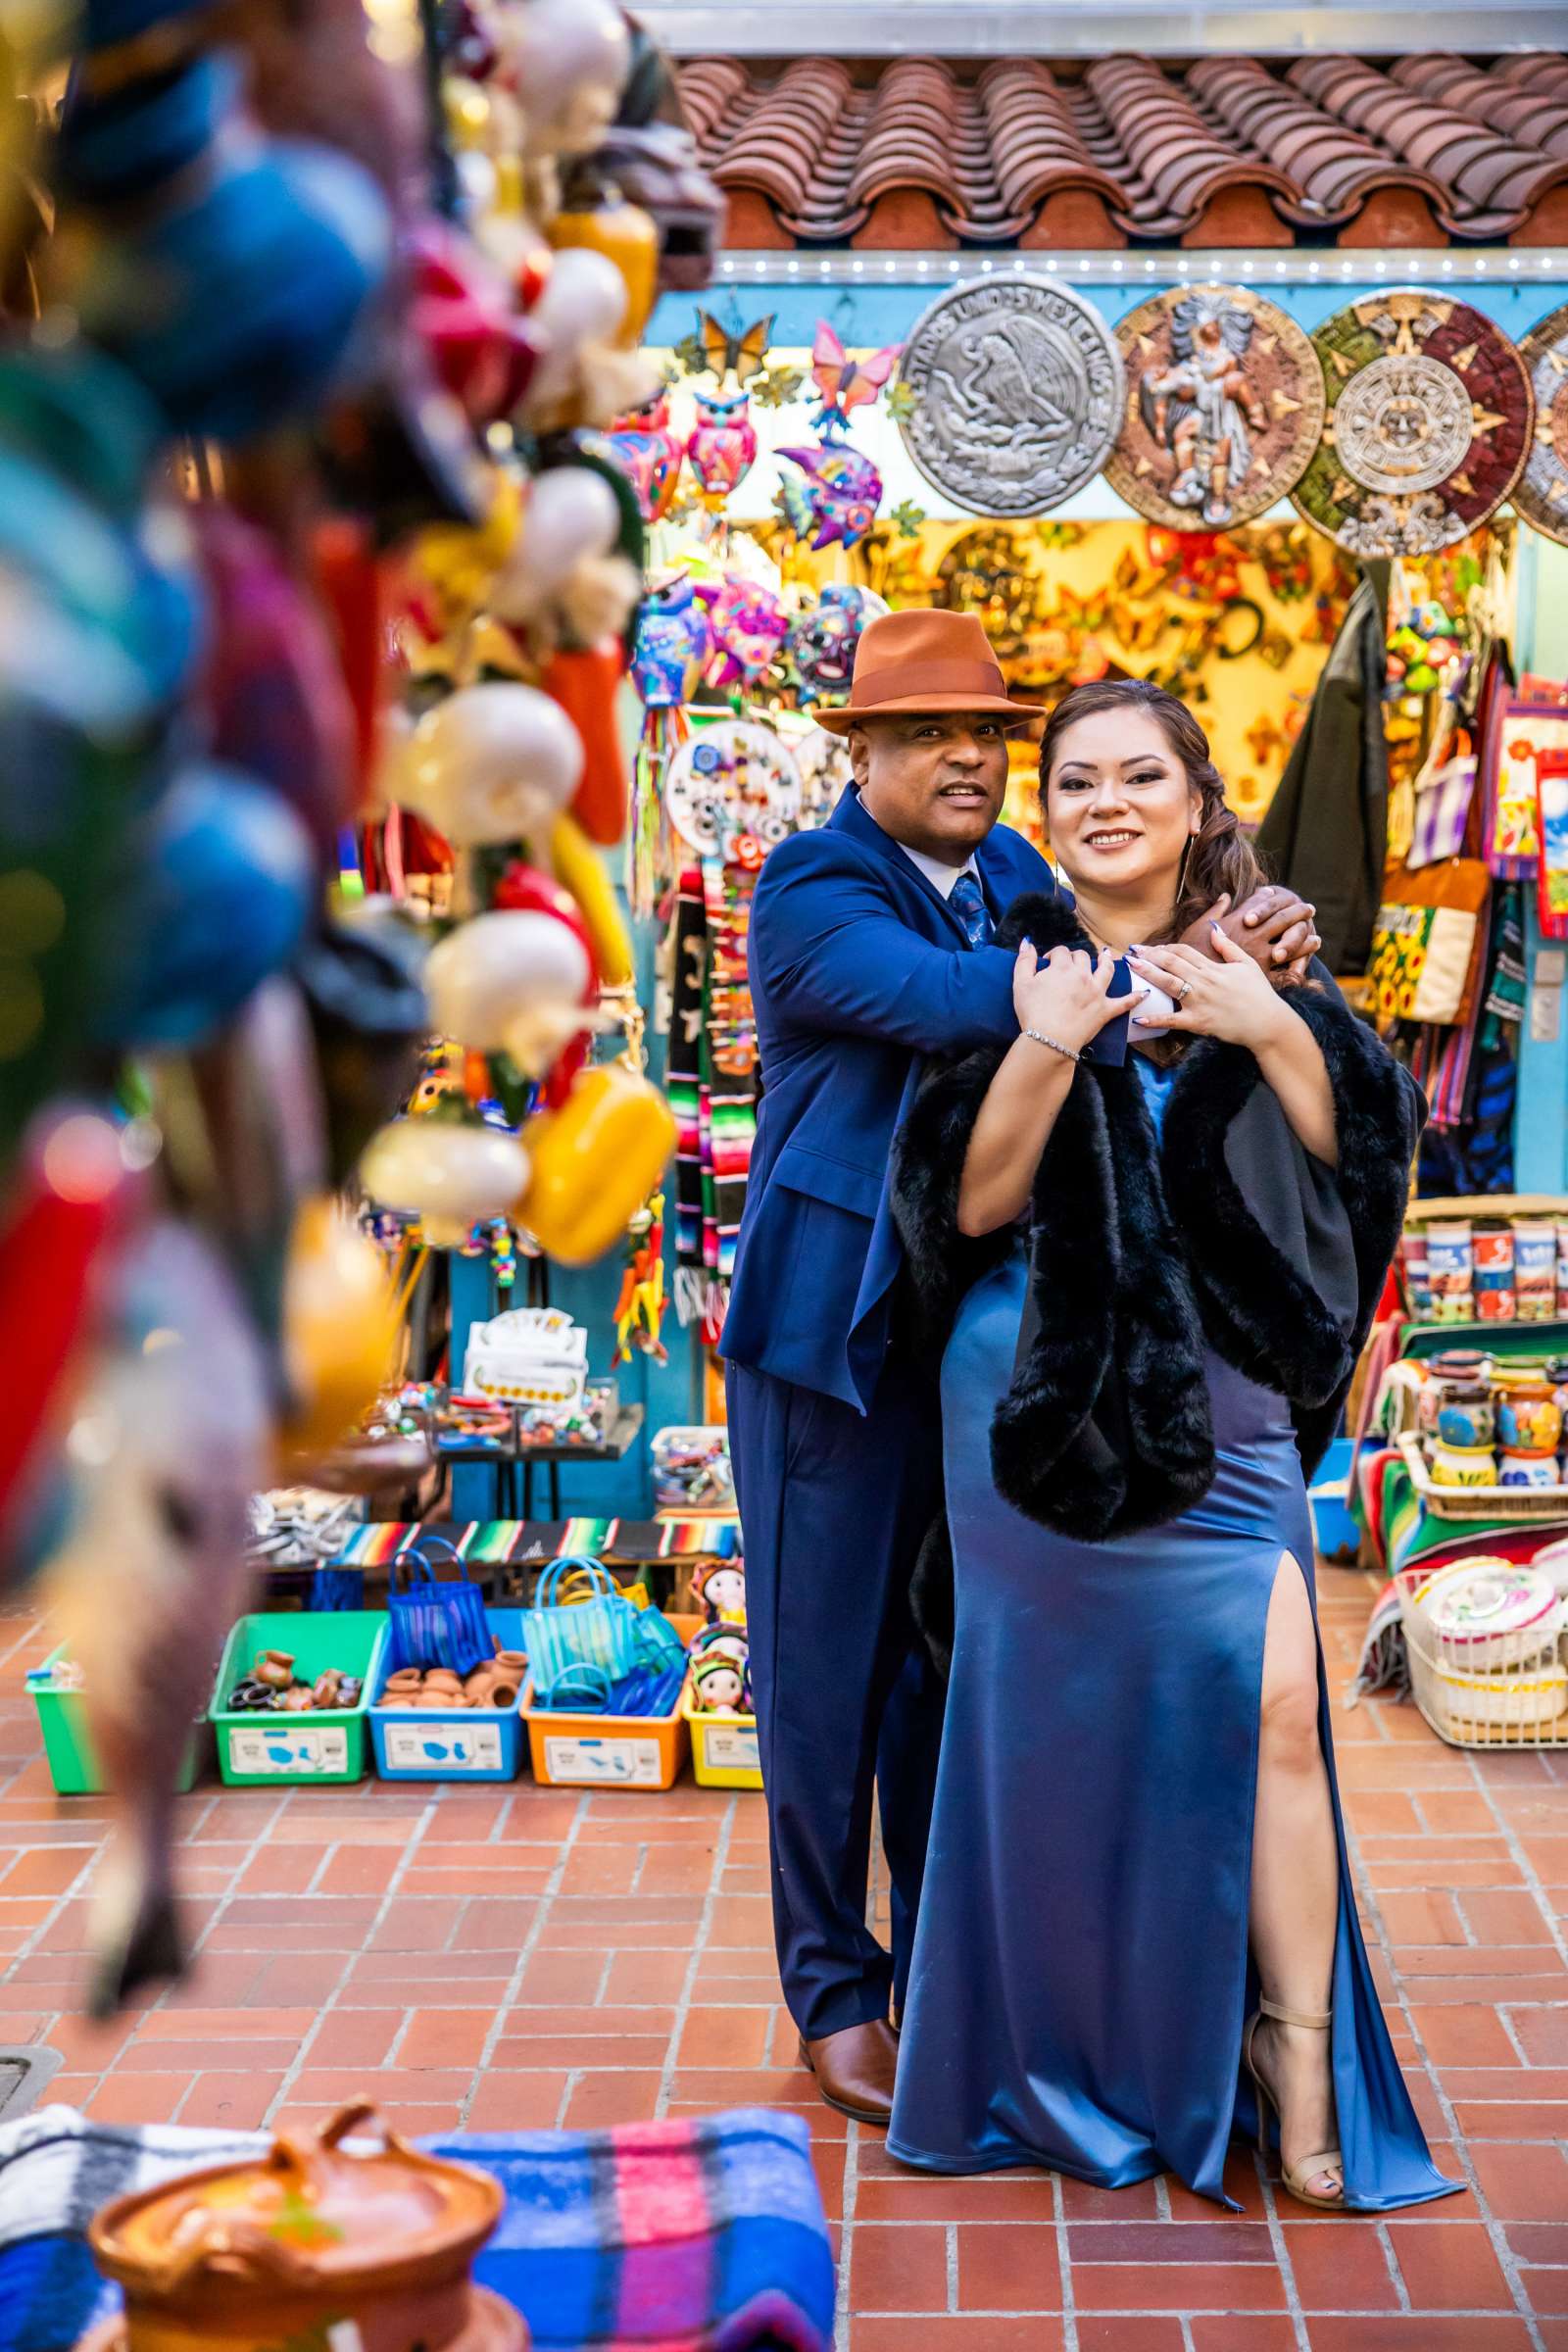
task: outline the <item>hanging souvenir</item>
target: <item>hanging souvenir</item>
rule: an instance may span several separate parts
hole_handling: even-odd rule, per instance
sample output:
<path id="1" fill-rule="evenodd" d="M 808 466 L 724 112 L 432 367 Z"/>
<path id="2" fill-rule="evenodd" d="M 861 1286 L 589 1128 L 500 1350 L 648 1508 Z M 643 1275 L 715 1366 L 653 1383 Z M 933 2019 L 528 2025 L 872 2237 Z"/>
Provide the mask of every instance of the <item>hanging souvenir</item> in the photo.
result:
<path id="1" fill-rule="evenodd" d="M 966 281 L 937 298 L 914 325 L 900 365 L 900 380 L 911 401 L 899 425 L 913 463 L 936 490 L 967 513 L 999 516 L 1034 515 L 1059 505 L 1098 474 L 1114 443 L 1124 411 L 1124 371 L 1113 334 L 1100 313 L 1079 294 L 1045 278 L 1011 273 Z"/>
<path id="2" fill-rule="evenodd" d="M 665 518 L 677 496 L 684 444 L 670 426 L 667 396 L 662 394 L 644 408 L 615 420 L 609 431 L 610 446 L 634 488 L 644 521 L 651 524 Z"/>
<path id="3" fill-rule="evenodd" d="M 705 310 L 700 312 L 697 341 L 703 365 L 721 388 L 731 372 L 741 386 L 763 372 L 775 316 L 770 315 L 738 331 L 733 331 Z"/>
<path id="4" fill-rule="evenodd" d="M 901 356 L 902 346 L 890 346 L 858 360 L 849 359 L 835 330 L 827 321 L 818 322 L 813 340 L 811 372 L 819 397 L 818 429 L 828 438 L 838 438 L 847 431 L 849 416 L 857 408 L 874 403 L 886 386 Z"/>
<path id="5" fill-rule="evenodd" d="M 686 846 L 704 856 L 716 855 L 729 837 L 752 835 L 766 848 L 794 829 L 800 799 L 800 776 L 793 757 L 778 736 L 764 726 L 737 720 L 721 720 L 703 728 L 673 752 L 665 776 L 665 797 L 670 822 Z"/>
<path id="6" fill-rule="evenodd" d="M 746 477 L 758 454 L 758 436 L 750 413 L 750 397 L 744 390 L 729 396 L 698 394 L 696 422 L 686 444 L 686 454 L 706 504 L 715 513 Z"/>
<path id="7" fill-rule="evenodd" d="M 1565 303 L 1537 323 L 1522 339 L 1518 350 L 1532 380 L 1536 414 L 1534 437 L 1524 471 L 1514 487 L 1513 500 L 1518 511 L 1539 532 L 1568 545 L 1568 307 Z"/>
<path id="8" fill-rule="evenodd" d="M 853 771 L 847 743 L 841 738 L 815 726 L 796 748 L 795 759 L 802 785 L 798 817 L 799 829 L 813 829 L 825 823 L 851 780 Z"/>
<path id="9" fill-rule="evenodd" d="M 765 583 L 730 573 L 709 604 L 709 622 L 715 650 L 705 672 L 708 684 L 719 688 L 751 683 L 764 672 L 784 641 L 791 621 L 788 610 L 779 594 Z"/>
<path id="10" fill-rule="evenodd" d="M 1303 516 L 1357 557 L 1426 555 L 1452 544 L 1483 524 L 1513 489 L 1530 453 L 1534 407 L 1528 367 L 1503 331 L 1473 307 L 1432 290 L 1408 287 L 1370 294 L 1331 317 L 1312 336 L 1323 369 L 1328 409 L 1321 445 L 1292 496 Z"/>
<path id="11" fill-rule="evenodd" d="M 777 455 L 800 468 L 804 480 L 798 483 L 784 476 L 778 493 L 781 512 L 798 539 L 807 540 L 815 551 L 836 543 L 850 550 L 858 544 L 872 527 L 883 493 L 883 477 L 870 460 L 842 440 L 825 440 L 821 443 L 778 450 Z"/>
<path id="12" fill-rule="evenodd" d="M 1541 752 L 1536 762 L 1541 851 L 1538 885 L 1538 912 L 1543 935 L 1553 940 L 1568 939 L 1568 749 Z"/>
<path id="13" fill-rule="evenodd" d="M 805 609 L 791 623 L 785 645 L 786 676 L 802 709 L 840 702 L 848 697 L 858 641 L 867 619 L 888 610 L 885 601 L 873 592 L 850 583 L 831 583 L 823 589 L 814 608 Z"/>
<path id="14" fill-rule="evenodd" d="M 1104 469 L 1106 481 L 1140 514 L 1180 530 L 1213 529 L 1251 520 L 1296 486 L 1315 452 L 1324 413 L 1322 368 L 1308 337 L 1284 312 L 1245 287 L 1210 284 L 1167 290 L 1139 305 L 1115 327 L 1128 384 L 1124 421 Z"/>
<path id="15" fill-rule="evenodd" d="M 647 712 L 635 761 L 632 798 L 630 901 L 635 914 L 652 913 L 659 873 L 665 862 L 661 854 L 663 823 L 662 774 L 670 753 L 688 732 L 682 707 L 690 698 L 713 648 L 706 607 L 691 576 L 682 570 L 652 584 L 639 618 L 630 671 Z"/>

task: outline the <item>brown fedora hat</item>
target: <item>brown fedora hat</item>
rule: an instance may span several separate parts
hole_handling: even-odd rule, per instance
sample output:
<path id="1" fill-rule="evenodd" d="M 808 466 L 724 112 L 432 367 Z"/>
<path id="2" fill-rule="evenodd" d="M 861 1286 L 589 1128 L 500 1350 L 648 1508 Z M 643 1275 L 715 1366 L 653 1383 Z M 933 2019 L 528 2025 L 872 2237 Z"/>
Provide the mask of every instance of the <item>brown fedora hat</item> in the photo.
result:
<path id="1" fill-rule="evenodd" d="M 926 610 L 899 612 L 870 619 L 858 642 L 850 701 L 843 707 L 816 712 L 817 723 L 830 732 L 844 735 L 853 725 L 871 719 L 914 713 L 966 712 L 998 715 L 1018 727 L 1044 715 L 1036 706 L 1009 699 L 1000 664 L 977 615 Z"/>

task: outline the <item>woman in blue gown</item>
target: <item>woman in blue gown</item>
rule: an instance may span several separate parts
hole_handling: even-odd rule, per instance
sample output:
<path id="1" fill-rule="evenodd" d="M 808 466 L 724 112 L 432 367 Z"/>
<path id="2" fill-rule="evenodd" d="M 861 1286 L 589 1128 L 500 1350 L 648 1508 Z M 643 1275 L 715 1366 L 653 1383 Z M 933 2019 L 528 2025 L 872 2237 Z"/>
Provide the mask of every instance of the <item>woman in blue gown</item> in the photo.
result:
<path id="1" fill-rule="evenodd" d="M 896 1209 L 934 1345 L 946 1336 L 941 1384 L 954 1610 L 949 1704 L 888 2145 L 906 2163 L 948 2173 L 1040 2165 L 1111 2187 L 1168 2169 L 1221 2203 L 1226 2148 L 1236 2129 L 1264 2132 L 1293 2195 L 1318 2207 L 1383 2210 L 1450 2193 L 1431 2159 L 1396 2062 L 1359 1934 L 1333 1769 L 1303 1477 L 1330 1436 L 1399 1229 L 1421 1104 L 1408 1081 L 1321 972 L 1279 990 L 1216 934 L 1215 961 L 1171 943 L 1225 891 L 1238 900 L 1258 877 L 1196 720 L 1160 689 L 1121 682 L 1074 690 L 1049 723 L 1040 765 L 1052 847 L 1077 904 L 1030 901 L 1009 911 L 1021 1036 L 1011 1048 L 929 1070 L 897 1146 Z M 1083 1048 L 1117 1011 L 1109 952 L 1128 953 L 1149 998 L 1124 1070 L 1079 1061 Z"/>

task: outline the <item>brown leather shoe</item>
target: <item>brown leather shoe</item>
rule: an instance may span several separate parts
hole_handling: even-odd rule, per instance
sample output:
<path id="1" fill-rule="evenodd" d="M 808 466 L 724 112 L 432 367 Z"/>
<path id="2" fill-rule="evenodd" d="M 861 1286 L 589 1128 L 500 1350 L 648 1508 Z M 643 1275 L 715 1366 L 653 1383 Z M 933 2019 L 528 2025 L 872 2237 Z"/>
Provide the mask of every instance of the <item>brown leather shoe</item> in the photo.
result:
<path id="1" fill-rule="evenodd" d="M 893 2031 L 885 2021 L 876 2020 L 812 2040 L 800 2039 L 800 2059 L 816 2077 L 819 2094 L 826 2103 L 855 2120 L 885 2129 L 891 2119 L 898 2046 Z"/>

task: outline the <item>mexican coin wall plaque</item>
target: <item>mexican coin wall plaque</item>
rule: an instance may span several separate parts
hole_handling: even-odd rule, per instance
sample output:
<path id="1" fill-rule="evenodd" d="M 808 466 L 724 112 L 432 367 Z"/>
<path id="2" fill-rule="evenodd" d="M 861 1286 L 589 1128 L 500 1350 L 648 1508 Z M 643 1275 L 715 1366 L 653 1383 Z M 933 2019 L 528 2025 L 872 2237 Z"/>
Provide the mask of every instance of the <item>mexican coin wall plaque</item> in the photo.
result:
<path id="1" fill-rule="evenodd" d="M 1430 289 L 1402 288 L 1372 294 L 1330 317 L 1312 337 L 1322 365 L 1328 410 L 1320 446 L 1293 496 L 1299 513 L 1352 553 L 1364 557 L 1425 555 L 1456 542 L 1485 522 L 1513 488 L 1530 453 L 1534 409 L 1529 370 L 1507 336 L 1475 308 Z"/>
<path id="2" fill-rule="evenodd" d="M 1536 413 L 1534 438 L 1525 468 L 1513 491 L 1514 504 L 1521 515 L 1544 535 L 1568 545 L 1568 304 L 1546 316 L 1523 337 L 1518 349 L 1532 379 Z"/>
<path id="3" fill-rule="evenodd" d="M 1040 278 L 1011 275 L 962 283 L 936 299 L 913 327 L 901 363 L 900 378 L 912 396 L 912 408 L 900 423 L 905 442 L 920 473 L 948 500 L 974 514 L 1003 517 L 1030 516 L 1057 506 L 1096 475 L 1105 462 L 1121 420 L 1124 391 L 1123 368 L 1111 330 L 1093 306 L 1069 289 Z"/>
<path id="4" fill-rule="evenodd" d="M 1325 409 L 1322 368 L 1308 335 L 1280 309 L 1246 288 L 1207 283 L 1155 294 L 1125 317 L 1115 329 L 1127 378 L 1125 412 L 1118 439 L 1104 469 L 1111 486 L 1139 513 L 1156 523 L 1188 530 L 1224 528 L 1253 519 L 1296 487 L 1317 449 Z"/>

